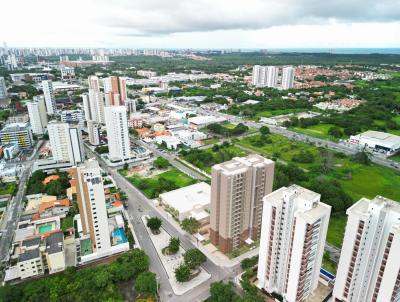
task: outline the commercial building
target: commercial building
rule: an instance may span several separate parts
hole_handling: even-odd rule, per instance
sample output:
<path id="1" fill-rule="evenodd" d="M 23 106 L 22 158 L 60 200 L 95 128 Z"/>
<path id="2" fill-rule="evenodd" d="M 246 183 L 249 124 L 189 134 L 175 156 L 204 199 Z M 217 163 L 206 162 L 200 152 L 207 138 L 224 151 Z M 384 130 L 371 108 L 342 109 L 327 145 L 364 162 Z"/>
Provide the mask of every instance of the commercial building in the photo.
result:
<path id="1" fill-rule="evenodd" d="M 317 287 L 324 249 L 331 207 L 321 202 L 319 194 L 296 185 L 288 187 L 283 187 L 269 194 L 263 198 L 264 206 L 263 205 L 262 227 L 257 277 L 258 281 L 257 286 L 271 293 L 277 293 L 284 297 L 284 301 L 292 302 L 305 301 Z"/>
<path id="2" fill-rule="evenodd" d="M 100 144 L 101 140 L 100 141 L 101 128 L 101 124 L 97 123 L 93 121 L 88 121 L 87 124 L 88 133 L 89 141 L 90 144 L 96 146 Z"/>
<path id="3" fill-rule="evenodd" d="M 106 205 L 103 182 L 99 165 L 95 159 L 90 159 L 81 165 L 72 169 L 74 179 L 76 180 L 77 195 L 77 199 L 79 210 L 83 236 L 90 240 L 91 247 L 93 252 L 101 255 L 109 252 L 111 246 Z"/>
<path id="4" fill-rule="evenodd" d="M 289 67 L 285 67 L 282 69 L 282 73 L 281 88 L 285 90 L 290 89 L 294 87 L 294 75 L 295 71 L 293 67 L 291 66 L 287 66 Z"/>
<path id="5" fill-rule="evenodd" d="M 274 162 L 257 154 L 253 154 L 246 157 L 240 158 L 235 158 L 230 161 L 212 166 L 211 196 L 210 229 L 210 239 L 213 244 L 219 247 L 222 252 L 226 253 L 238 248 L 244 244 L 248 244 L 260 238 L 261 228 L 262 211 L 263 205 L 262 198 L 266 195 L 272 192 L 273 179 L 274 173 Z"/>
<path id="6" fill-rule="evenodd" d="M 56 110 L 56 104 L 54 92 L 53 85 L 51 80 L 44 80 L 46 81 L 42 81 L 42 87 L 45 99 L 46 104 L 47 114 L 51 115 L 55 114 Z"/>
<path id="7" fill-rule="evenodd" d="M 18 154 L 20 150 L 18 144 L 16 143 L 7 143 L 9 144 L 4 144 L 2 147 L 3 155 L 6 160 L 12 159 Z"/>
<path id="8" fill-rule="evenodd" d="M 199 129 L 215 123 L 220 123 L 226 121 L 226 119 L 222 117 L 217 117 L 213 116 L 209 115 L 211 116 L 199 116 L 188 118 L 188 122 L 190 127 L 195 129 Z"/>
<path id="9" fill-rule="evenodd" d="M 389 133 L 374 131 L 370 130 L 360 134 L 356 135 L 350 137 L 349 142 L 364 148 L 365 147 L 373 151 L 383 153 L 387 155 L 391 155 L 396 153 L 400 151 L 400 136 L 394 135 Z"/>
<path id="10" fill-rule="evenodd" d="M 107 134 L 109 151 L 109 158 L 111 162 L 122 161 L 129 159 L 131 155 L 130 146 L 130 142 L 128 128 L 126 106 L 111 106 L 109 107 L 105 107 L 105 117 Z"/>
<path id="11" fill-rule="evenodd" d="M 398 202 L 378 196 L 371 200 L 363 198 L 349 208 L 346 212 L 348 217 L 338 269 L 333 294 L 334 301 L 354 301 L 392 302 L 400 300 L 400 263 L 399 259 L 400 243 L 400 206 Z"/>
<path id="12" fill-rule="evenodd" d="M 209 221 L 210 200 L 211 192 L 211 187 L 207 183 L 201 182 L 165 193 L 159 195 L 160 201 L 173 216 L 180 221 L 192 217 L 201 222 L 205 223 Z"/>
<path id="13" fill-rule="evenodd" d="M 28 123 L 11 123 L 5 125 L 0 131 L 0 136 L 1 144 L 5 145 L 8 144 L 12 144 L 16 143 L 20 149 L 24 150 L 32 148 L 33 144 L 33 139 L 31 127 Z"/>
<path id="14" fill-rule="evenodd" d="M 0 99 L 6 99 L 8 97 L 6 85 L 4 77 L 0 77 Z"/>
<path id="15" fill-rule="evenodd" d="M 147 70 L 138 70 L 137 73 L 137 75 L 142 76 L 147 78 L 151 78 L 157 76 L 157 73 L 153 71 Z"/>
<path id="16" fill-rule="evenodd" d="M 27 105 L 30 122 L 32 129 L 33 134 L 42 135 L 45 133 L 45 129 L 47 125 L 48 120 L 47 119 L 46 108 L 44 98 L 41 96 L 38 96 L 34 97 L 33 101 L 27 101 L 26 104 Z"/>
<path id="17" fill-rule="evenodd" d="M 48 125 L 48 129 L 50 144 L 54 160 L 58 162 L 68 162 L 74 164 L 84 161 L 85 155 L 81 133 L 80 128 L 73 127 L 66 123 L 54 122 L 50 122 Z"/>

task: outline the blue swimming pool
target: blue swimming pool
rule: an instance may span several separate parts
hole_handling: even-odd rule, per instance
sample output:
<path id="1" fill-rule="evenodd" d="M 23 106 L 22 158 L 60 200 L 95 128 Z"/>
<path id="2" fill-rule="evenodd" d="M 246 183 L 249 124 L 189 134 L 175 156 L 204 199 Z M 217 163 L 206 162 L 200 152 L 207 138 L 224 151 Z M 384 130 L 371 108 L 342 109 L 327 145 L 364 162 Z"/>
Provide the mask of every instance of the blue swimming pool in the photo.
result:
<path id="1" fill-rule="evenodd" d="M 123 229 L 122 228 L 118 228 L 114 230 L 114 238 L 116 242 L 116 244 L 120 244 L 125 243 L 128 241 L 125 233 Z"/>

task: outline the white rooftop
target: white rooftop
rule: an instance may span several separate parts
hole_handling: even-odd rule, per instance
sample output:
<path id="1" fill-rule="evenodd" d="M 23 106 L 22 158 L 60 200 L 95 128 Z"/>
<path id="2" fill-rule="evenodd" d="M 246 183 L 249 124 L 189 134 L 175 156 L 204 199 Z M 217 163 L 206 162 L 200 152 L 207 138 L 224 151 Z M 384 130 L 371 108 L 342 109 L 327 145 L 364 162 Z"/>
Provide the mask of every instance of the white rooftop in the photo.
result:
<path id="1" fill-rule="evenodd" d="M 390 145 L 395 145 L 400 144 L 400 136 L 395 135 L 388 133 L 370 130 L 360 134 L 360 137 L 369 139 L 373 140 Z"/>
<path id="2" fill-rule="evenodd" d="M 160 194 L 160 199 L 166 204 L 172 207 L 181 213 L 191 211 L 194 209 L 210 204 L 211 186 L 204 182 L 200 182 L 186 187 L 171 191 L 166 193 Z"/>

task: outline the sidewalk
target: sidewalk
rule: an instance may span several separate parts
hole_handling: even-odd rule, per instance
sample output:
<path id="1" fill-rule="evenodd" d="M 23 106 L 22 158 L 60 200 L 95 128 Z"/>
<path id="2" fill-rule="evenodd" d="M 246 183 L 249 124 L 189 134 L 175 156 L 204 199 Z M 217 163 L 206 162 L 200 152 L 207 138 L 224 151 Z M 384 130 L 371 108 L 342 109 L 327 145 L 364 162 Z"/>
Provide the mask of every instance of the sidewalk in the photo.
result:
<path id="1" fill-rule="evenodd" d="M 189 234 L 183 230 L 178 222 L 174 219 L 173 219 L 171 215 L 164 211 L 164 209 L 160 206 L 156 206 L 158 207 L 154 207 L 160 215 L 170 222 L 175 228 L 181 234 L 189 237 L 191 242 L 202 252 L 206 255 L 208 259 L 212 261 L 215 265 L 230 268 L 239 264 L 243 259 L 251 257 L 258 255 L 259 247 L 253 249 L 235 258 L 230 259 L 221 252 L 213 245 L 211 243 L 204 245 L 197 240 L 194 236 Z"/>
<path id="2" fill-rule="evenodd" d="M 176 254 L 172 255 L 166 255 L 162 254 L 162 249 L 168 245 L 171 237 L 161 226 L 160 230 L 160 234 L 154 235 L 149 229 L 146 225 L 146 218 L 149 216 L 142 216 L 141 218 L 148 234 L 166 272 L 168 277 L 168 280 L 173 290 L 176 295 L 182 295 L 198 286 L 202 283 L 209 279 L 212 276 L 201 267 L 200 268 L 200 274 L 189 281 L 181 283 L 176 280 L 175 275 L 175 270 L 178 266 L 184 262 L 183 256 L 185 252 L 181 245 L 179 250 Z"/>

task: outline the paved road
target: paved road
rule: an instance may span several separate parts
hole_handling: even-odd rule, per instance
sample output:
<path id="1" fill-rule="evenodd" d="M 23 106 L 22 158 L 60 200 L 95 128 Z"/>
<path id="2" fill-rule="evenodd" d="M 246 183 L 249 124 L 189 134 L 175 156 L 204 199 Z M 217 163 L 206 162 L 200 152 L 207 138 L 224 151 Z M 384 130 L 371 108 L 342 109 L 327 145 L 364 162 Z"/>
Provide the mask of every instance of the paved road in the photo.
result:
<path id="1" fill-rule="evenodd" d="M 9 257 L 9 250 L 20 215 L 23 209 L 23 205 L 22 201 L 24 196 L 26 185 L 27 180 L 31 173 L 32 166 L 34 162 L 38 157 L 38 150 L 42 145 L 44 141 L 39 141 L 33 152 L 31 156 L 32 160 L 22 161 L 18 163 L 23 166 L 23 170 L 18 183 L 18 190 L 10 205 L 8 206 L 7 215 L 7 223 L 5 228 L 0 239 L 0 262 L 7 261 Z"/>
<path id="2" fill-rule="evenodd" d="M 113 177 L 118 187 L 125 191 L 128 197 L 128 207 L 127 211 L 130 217 L 131 222 L 133 225 L 140 244 L 142 248 L 151 259 L 150 270 L 156 273 L 159 278 L 160 288 L 160 293 L 161 301 L 182 302 L 189 302 L 204 301 L 209 295 L 209 286 L 214 281 L 231 279 L 235 276 L 238 266 L 229 269 L 223 268 L 217 266 L 209 260 L 202 266 L 212 275 L 211 279 L 192 289 L 182 296 L 176 296 L 173 291 L 169 283 L 167 275 L 158 256 L 143 224 L 141 218 L 143 215 L 158 216 L 162 221 L 163 228 L 173 237 L 179 237 L 183 248 L 187 249 L 195 247 L 189 236 L 185 236 L 178 232 L 172 224 L 158 213 L 151 204 L 151 201 L 145 196 L 128 181 L 118 173 L 116 169 L 108 167 L 100 158 L 99 162 L 102 168 Z M 87 153 L 98 158 L 90 149 L 86 148 Z"/>
<path id="3" fill-rule="evenodd" d="M 194 170 L 182 164 L 181 162 L 177 161 L 175 156 L 168 153 L 162 152 L 150 143 L 143 142 L 142 140 L 138 140 L 132 137 L 135 143 L 144 147 L 152 151 L 154 155 L 162 157 L 166 159 L 170 162 L 170 164 L 189 176 L 195 179 L 205 181 L 203 180 L 207 180 L 207 178 L 201 174 Z"/>

